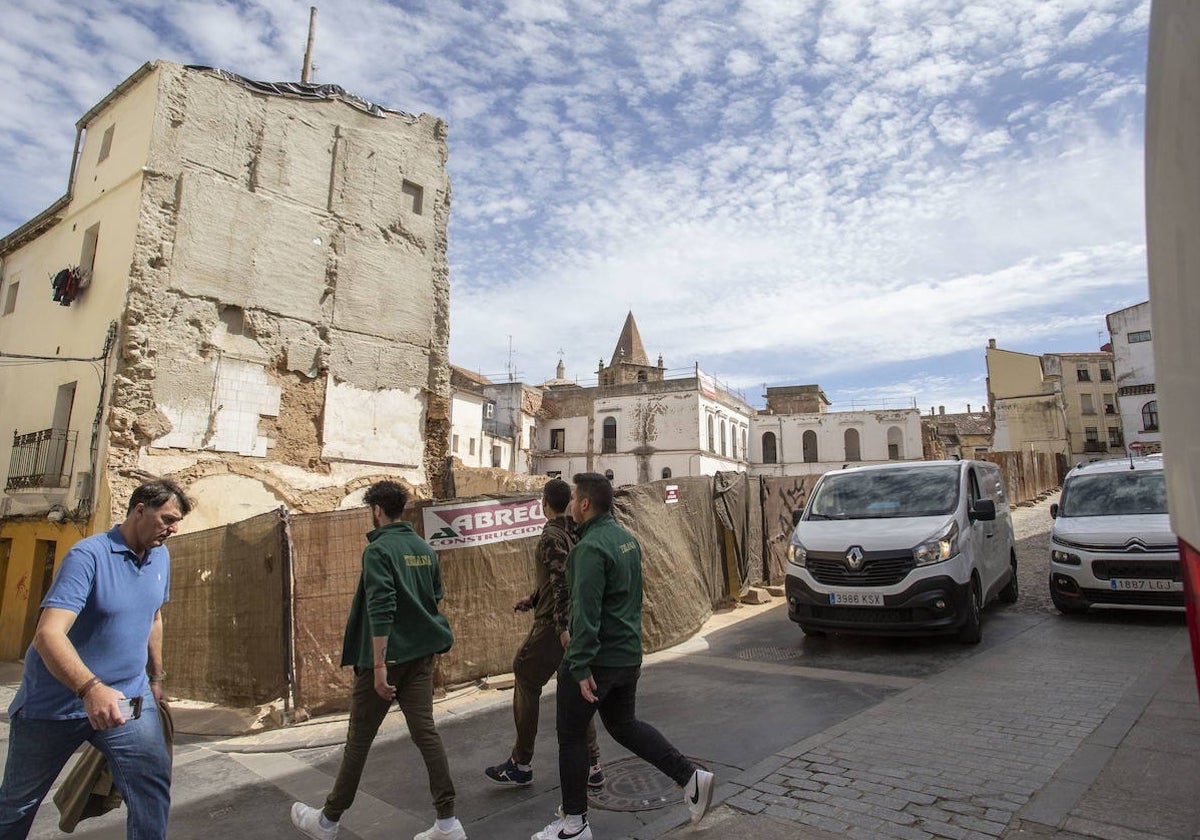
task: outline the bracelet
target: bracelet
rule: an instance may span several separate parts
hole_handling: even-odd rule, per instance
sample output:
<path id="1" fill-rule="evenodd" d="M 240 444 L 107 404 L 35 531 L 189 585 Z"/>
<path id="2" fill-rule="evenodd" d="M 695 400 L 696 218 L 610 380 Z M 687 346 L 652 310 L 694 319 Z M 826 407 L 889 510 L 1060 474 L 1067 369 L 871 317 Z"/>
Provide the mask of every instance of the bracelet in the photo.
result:
<path id="1" fill-rule="evenodd" d="M 157 674 L 152 674 L 148 675 L 149 682 L 153 683 L 160 682 L 164 681 L 168 673 L 164 671 Z"/>
<path id="2" fill-rule="evenodd" d="M 83 699 L 88 692 L 90 690 L 96 685 L 100 683 L 101 679 L 97 676 L 93 676 L 83 684 L 76 692 L 78 698 Z"/>

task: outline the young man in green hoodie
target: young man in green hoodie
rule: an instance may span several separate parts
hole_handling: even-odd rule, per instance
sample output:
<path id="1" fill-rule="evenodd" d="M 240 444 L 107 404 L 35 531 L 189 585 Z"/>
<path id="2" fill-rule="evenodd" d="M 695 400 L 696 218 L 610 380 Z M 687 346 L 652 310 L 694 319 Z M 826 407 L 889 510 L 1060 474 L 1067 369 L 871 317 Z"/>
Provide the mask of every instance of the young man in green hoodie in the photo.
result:
<path id="1" fill-rule="evenodd" d="M 313 840 L 335 840 L 339 819 L 353 802 L 371 744 L 392 702 L 398 702 L 413 742 L 422 753 L 438 818 L 431 828 L 416 835 L 413 840 L 466 840 L 465 830 L 454 814 L 455 793 L 444 748 L 434 723 L 432 697 L 434 655 L 448 651 L 453 641 L 448 621 L 437 609 L 444 592 L 436 552 L 400 518 L 408 500 L 408 490 L 394 481 L 381 481 L 369 487 L 363 499 L 371 509 L 374 528 L 367 536 L 369 543 L 363 554 L 361 575 L 346 626 L 341 665 L 354 667 L 355 676 L 346 745 L 335 783 L 321 810 L 296 801 L 290 814 L 294 826 Z"/>
<path id="2" fill-rule="evenodd" d="M 570 604 L 570 636 L 558 676 L 557 725 L 562 805 L 559 818 L 535 835 L 530 840 L 593 840 L 587 819 L 588 725 L 597 710 L 606 729 L 617 742 L 673 779 L 682 789 L 694 824 L 701 820 L 710 806 L 714 783 L 714 774 L 696 766 L 650 725 L 635 718 L 636 692 L 642 658 L 642 554 L 637 538 L 616 523 L 611 513 L 613 493 L 609 479 L 597 473 L 575 474 L 571 509 L 580 536 L 567 561 L 567 576 Z"/>

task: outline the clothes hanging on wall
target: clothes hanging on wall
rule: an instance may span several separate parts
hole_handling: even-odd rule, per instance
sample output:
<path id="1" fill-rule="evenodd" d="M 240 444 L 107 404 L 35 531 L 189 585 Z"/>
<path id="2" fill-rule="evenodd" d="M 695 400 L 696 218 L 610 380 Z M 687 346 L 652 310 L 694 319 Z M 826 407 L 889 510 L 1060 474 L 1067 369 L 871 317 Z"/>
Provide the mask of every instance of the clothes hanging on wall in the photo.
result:
<path id="1" fill-rule="evenodd" d="M 87 270 L 80 267 L 68 267 L 58 272 L 52 279 L 53 300 L 64 306 L 68 306 L 77 298 L 79 294 L 90 283 L 90 274 Z"/>

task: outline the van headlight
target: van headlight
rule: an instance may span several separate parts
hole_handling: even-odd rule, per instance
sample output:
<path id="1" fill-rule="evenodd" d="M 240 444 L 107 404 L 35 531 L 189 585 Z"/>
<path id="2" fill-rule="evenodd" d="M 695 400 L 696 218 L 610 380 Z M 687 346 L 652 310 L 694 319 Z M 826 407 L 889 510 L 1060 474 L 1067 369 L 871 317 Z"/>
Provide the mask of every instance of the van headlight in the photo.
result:
<path id="1" fill-rule="evenodd" d="M 806 549 L 798 542 L 793 539 L 788 545 L 786 553 L 788 562 L 801 567 L 806 567 Z"/>
<path id="2" fill-rule="evenodd" d="M 951 521 L 941 532 L 930 539 L 916 546 L 913 550 L 914 560 L 917 566 L 923 566 L 945 561 L 959 554 L 958 540 L 960 535 L 957 521 Z"/>

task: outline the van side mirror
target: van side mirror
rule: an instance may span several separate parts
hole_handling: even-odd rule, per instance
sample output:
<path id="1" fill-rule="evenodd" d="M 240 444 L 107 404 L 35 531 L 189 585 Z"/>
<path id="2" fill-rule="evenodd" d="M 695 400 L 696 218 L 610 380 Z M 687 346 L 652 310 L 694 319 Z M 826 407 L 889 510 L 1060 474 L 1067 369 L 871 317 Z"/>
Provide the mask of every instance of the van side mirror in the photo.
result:
<path id="1" fill-rule="evenodd" d="M 974 504 L 970 512 L 970 519 L 977 521 L 992 521 L 996 519 L 995 502 L 990 499 L 979 499 Z"/>
<path id="2" fill-rule="evenodd" d="M 1059 512 L 1059 503 L 1052 503 L 1049 509 L 1050 515 L 1052 519 L 1057 519 Z"/>
<path id="3" fill-rule="evenodd" d="M 795 528 L 800 520 L 803 514 L 803 509 L 794 509 L 792 512 L 792 527 Z"/>

